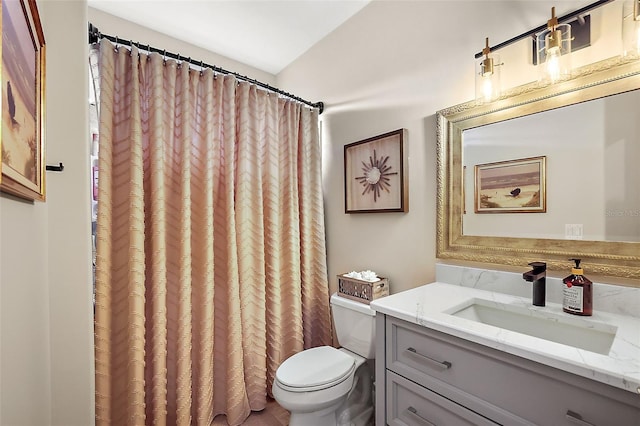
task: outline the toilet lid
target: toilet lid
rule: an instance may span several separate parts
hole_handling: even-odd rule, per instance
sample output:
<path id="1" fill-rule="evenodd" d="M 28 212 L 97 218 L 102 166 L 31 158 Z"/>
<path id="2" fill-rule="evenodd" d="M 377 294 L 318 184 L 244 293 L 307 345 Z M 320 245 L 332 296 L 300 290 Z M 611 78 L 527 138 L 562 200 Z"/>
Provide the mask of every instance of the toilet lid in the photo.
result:
<path id="1" fill-rule="evenodd" d="M 276 379 L 282 384 L 289 388 L 295 388 L 306 389 L 313 388 L 317 390 L 332 386 L 333 384 L 341 382 L 354 371 L 355 359 L 347 354 L 332 347 L 328 346 L 322 346 L 305 350 L 294 355 L 284 361 L 276 371 Z"/>

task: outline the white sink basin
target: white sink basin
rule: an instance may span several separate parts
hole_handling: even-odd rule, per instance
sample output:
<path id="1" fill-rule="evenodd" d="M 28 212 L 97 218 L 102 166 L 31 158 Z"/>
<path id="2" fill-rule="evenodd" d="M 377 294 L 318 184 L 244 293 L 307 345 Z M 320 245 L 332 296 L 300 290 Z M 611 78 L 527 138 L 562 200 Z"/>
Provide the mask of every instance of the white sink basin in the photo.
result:
<path id="1" fill-rule="evenodd" d="M 606 355 L 608 355 L 617 331 L 617 327 L 606 324 L 583 320 L 578 317 L 574 318 L 566 315 L 547 312 L 514 305 L 509 305 L 483 299 L 473 298 L 468 303 L 450 310 L 448 314 L 461 318 L 523 334 Z"/>

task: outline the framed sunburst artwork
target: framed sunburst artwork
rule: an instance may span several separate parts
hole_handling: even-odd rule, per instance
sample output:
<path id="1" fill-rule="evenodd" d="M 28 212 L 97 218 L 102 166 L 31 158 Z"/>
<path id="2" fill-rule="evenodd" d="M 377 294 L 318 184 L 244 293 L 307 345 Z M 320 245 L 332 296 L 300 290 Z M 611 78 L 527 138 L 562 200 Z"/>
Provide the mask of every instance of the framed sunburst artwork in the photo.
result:
<path id="1" fill-rule="evenodd" d="M 349 144 L 344 146 L 345 205 L 345 213 L 407 212 L 408 212 L 408 180 L 406 146 L 407 141 L 406 128 L 390 132 Z"/>

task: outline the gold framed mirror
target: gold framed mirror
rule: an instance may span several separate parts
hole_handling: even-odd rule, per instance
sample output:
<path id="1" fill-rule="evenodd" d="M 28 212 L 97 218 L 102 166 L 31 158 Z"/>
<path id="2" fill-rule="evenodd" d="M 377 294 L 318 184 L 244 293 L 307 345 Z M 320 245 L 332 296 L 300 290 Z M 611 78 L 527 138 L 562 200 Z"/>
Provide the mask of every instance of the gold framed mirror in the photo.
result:
<path id="1" fill-rule="evenodd" d="M 437 196 L 437 258 L 526 267 L 531 261 L 546 261 L 549 269 L 567 271 L 571 264 L 569 258 L 581 258 L 590 272 L 608 276 L 640 279 L 640 168 L 637 164 L 640 159 L 640 60 L 617 57 L 579 68 L 570 80 L 546 86 L 536 82 L 515 88 L 492 103 L 467 102 L 437 112 L 438 191 Z M 534 192 L 512 186 L 525 185 L 522 176 L 507 176 L 516 180 L 495 185 L 480 184 L 473 171 L 480 166 L 542 156 L 546 157 L 546 168 L 536 182 L 538 190 L 545 189 L 547 209 L 487 209 L 491 214 L 473 208 L 479 198 L 501 202 L 528 202 Z M 622 130 L 621 123 L 629 124 L 629 129 Z M 521 200 L 509 200 L 517 195 Z"/>

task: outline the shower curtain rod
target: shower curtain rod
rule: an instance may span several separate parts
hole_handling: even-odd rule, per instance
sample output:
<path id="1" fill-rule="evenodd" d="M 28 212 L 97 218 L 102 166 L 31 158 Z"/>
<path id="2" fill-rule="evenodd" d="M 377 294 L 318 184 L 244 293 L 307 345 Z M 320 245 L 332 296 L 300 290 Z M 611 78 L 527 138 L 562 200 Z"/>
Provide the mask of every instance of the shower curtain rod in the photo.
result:
<path id="1" fill-rule="evenodd" d="M 179 54 L 169 52 L 151 46 L 105 34 L 101 33 L 93 24 L 89 23 L 88 30 L 89 44 L 97 43 L 101 38 L 105 38 L 119 45 L 134 46 L 142 50 L 158 53 L 165 57 L 169 57 L 181 61 L 186 61 L 191 64 L 199 66 L 202 68 L 209 68 L 218 73 L 232 75 L 239 79 L 266 89 L 269 91 L 318 109 L 320 115 L 324 110 L 324 102 L 311 102 L 281 90 L 266 83 L 256 80 L 244 75 L 213 65 L 208 64 L 201 61 L 195 61 L 190 58 L 184 57 Z"/>

